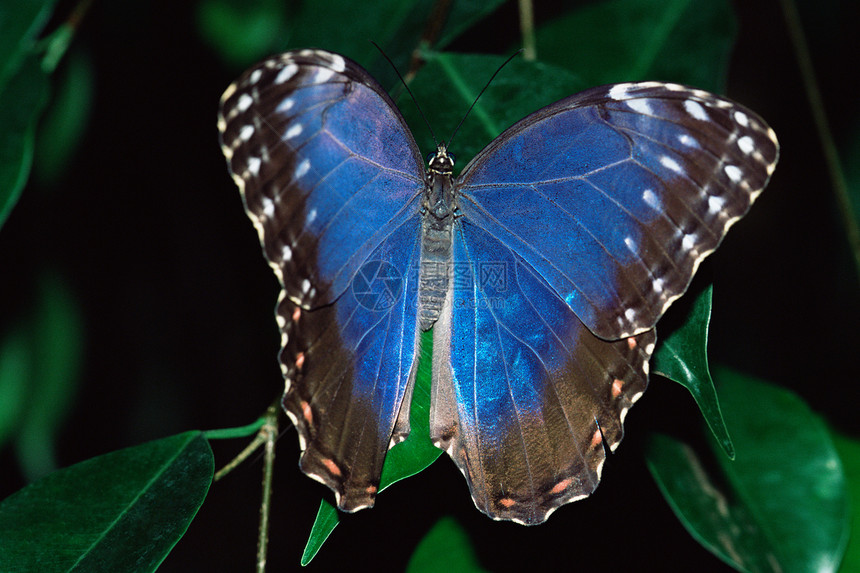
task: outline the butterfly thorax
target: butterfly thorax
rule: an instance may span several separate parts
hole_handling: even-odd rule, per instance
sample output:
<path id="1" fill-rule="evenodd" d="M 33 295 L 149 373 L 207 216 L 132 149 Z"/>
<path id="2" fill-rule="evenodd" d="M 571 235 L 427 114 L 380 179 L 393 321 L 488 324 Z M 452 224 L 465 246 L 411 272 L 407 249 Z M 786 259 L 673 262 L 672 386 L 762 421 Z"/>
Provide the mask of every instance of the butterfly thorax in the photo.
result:
<path id="1" fill-rule="evenodd" d="M 426 174 L 422 213 L 422 241 L 419 271 L 419 317 L 422 330 L 428 330 L 438 319 L 448 289 L 450 264 L 452 255 L 452 233 L 455 207 L 454 187 L 452 174 L 453 166 L 453 159 L 447 152 L 444 144 L 438 147 L 436 153 L 431 157 Z"/>

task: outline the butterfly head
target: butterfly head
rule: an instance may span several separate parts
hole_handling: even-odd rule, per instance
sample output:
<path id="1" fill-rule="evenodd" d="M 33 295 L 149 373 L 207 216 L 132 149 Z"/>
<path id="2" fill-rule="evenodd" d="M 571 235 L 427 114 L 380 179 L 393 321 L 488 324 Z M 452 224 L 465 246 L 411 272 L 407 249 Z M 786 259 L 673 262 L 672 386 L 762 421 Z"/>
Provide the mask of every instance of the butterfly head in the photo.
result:
<path id="1" fill-rule="evenodd" d="M 435 153 L 430 155 L 428 162 L 428 171 L 441 175 L 452 175 L 455 157 L 447 152 L 447 148 L 445 143 L 437 144 L 437 149 Z"/>

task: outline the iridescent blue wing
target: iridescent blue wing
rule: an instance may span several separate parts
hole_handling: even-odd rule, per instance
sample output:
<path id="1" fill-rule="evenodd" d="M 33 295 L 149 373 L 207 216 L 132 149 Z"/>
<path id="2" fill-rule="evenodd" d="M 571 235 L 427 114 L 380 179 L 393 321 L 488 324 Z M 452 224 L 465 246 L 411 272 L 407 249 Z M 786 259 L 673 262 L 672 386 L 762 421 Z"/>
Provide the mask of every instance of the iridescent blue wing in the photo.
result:
<path id="1" fill-rule="evenodd" d="M 460 209 L 476 224 L 487 229 L 527 260 L 595 335 L 614 340 L 652 329 L 669 304 L 686 290 L 700 262 L 717 247 L 731 225 L 744 215 L 766 184 L 777 160 L 778 148 L 774 132 L 753 112 L 712 94 L 674 84 L 647 82 L 595 88 L 562 100 L 522 120 L 499 136 L 465 168 L 460 179 Z"/>
<path id="2" fill-rule="evenodd" d="M 287 53 L 254 66 L 224 92 L 219 117 L 222 148 L 268 260 L 283 288 L 276 313 L 282 336 L 281 364 L 286 380 L 284 406 L 299 432 L 302 471 L 335 490 L 340 508 L 349 511 L 373 505 L 386 449 L 408 432 L 408 416 L 397 425 L 398 416 L 415 372 L 418 340 L 414 279 L 420 253 L 420 201 L 424 183 L 423 163 L 414 140 L 391 99 L 361 67 L 339 55 L 309 50 Z"/>
<path id="3" fill-rule="evenodd" d="M 716 248 L 732 223 L 744 215 L 766 184 L 777 160 L 778 146 L 772 130 L 750 110 L 711 94 L 677 85 L 649 82 L 596 88 L 557 102 L 522 120 L 498 137 L 465 168 L 457 184 L 459 216 L 455 229 L 455 262 L 477 277 L 469 289 L 452 282 L 448 305 L 436 326 L 433 351 L 447 355 L 436 362 L 432 438 L 445 448 L 467 477 L 476 505 L 494 518 L 539 524 L 558 506 L 590 494 L 596 486 L 604 458 L 603 446 L 614 449 L 622 439 L 624 414 L 647 386 L 648 362 L 655 339 L 653 327 L 670 303 L 685 291 L 702 259 Z M 497 264 L 506 280 L 495 284 L 483 268 Z"/>
<path id="4" fill-rule="evenodd" d="M 614 451 L 623 436 L 622 423 L 631 405 L 643 394 L 647 384 L 648 363 L 656 338 L 653 330 L 615 341 L 605 341 L 592 334 L 538 272 L 519 254 L 464 216 L 454 234 L 455 285 L 434 331 L 434 374 L 431 410 L 431 438 L 455 460 L 468 481 L 476 507 L 493 518 L 532 524 L 542 523 L 557 506 L 588 496 L 598 485 L 605 456 L 605 445 Z"/>

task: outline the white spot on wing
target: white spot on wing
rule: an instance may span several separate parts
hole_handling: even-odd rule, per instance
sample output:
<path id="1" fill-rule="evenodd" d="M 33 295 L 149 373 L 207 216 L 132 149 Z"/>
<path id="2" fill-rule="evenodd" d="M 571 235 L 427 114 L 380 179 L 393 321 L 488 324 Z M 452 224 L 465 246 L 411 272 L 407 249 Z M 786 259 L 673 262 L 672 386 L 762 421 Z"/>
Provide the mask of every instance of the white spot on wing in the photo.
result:
<path id="1" fill-rule="evenodd" d="M 707 112 L 701 104 L 693 100 L 686 100 L 683 105 L 688 114 L 697 120 L 706 121 L 709 119 Z"/>
<path id="2" fill-rule="evenodd" d="M 659 199 L 651 189 L 647 189 L 643 192 L 642 197 L 643 201 L 649 206 L 656 210 L 660 210 L 661 208 Z"/>
<path id="3" fill-rule="evenodd" d="M 290 110 L 294 105 L 296 101 L 292 98 L 287 98 L 281 102 L 276 109 L 276 112 L 283 113 Z"/>
<path id="4" fill-rule="evenodd" d="M 262 199 L 263 207 L 263 212 L 266 217 L 271 218 L 275 213 L 275 206 L 273 201 L 269 198 L 264 196 Z"/>
<path id="5" fill-rule="evenodd" d="M 253 103 L 253 99 L 248 93 L 243 93 L 239 98 L 235 107 L 242 112 L 246 111 Z"/>
<path id="6" fill-rule="evenodd" d="M 695 249 L 696 245 L 696 236 L 693 234 L 685 234 L 682 240 L 682 247 L 684 250 L 691 251 Z"/>
<path id="7" fill-rule="evenodd" d="M 303 159 L 296 168 L 295 173 L 295 178 L 299 178 L 305 175 L 309 171 L 310 167 L 310 161 L 307 159 Z"/>
<path id="8" fill-rule="evenodd" d="M 743 127 L 748 127 L 749 123 L 749 118 L 743 111 L 737 110 L 734 114 L 735 121 Z"/>
<path id="9" fill-rule="evenodd" d="M 665 167 L 678 174 L 683 174 L 684 172 L 683 168 L 672 158 L 665 155 L 660 158 L 660 163 Z"/>
<path id="10" fill-rule="evenodd" d="M 608 94 L 611 99 L 618 100 L 622 100 L 626 99 L 628 90 L 632 84 L 628 83 L 622 83 L 614 85 L 609 91 Z"/>
<path id="11" fill-rule="evenodd" d="M 239 133 L 239 138 L 243 141 L 247 141 L 253 134 L 255 130 L 254 126 L 249 124 L 242 127 Z"/>
<path id="12" fill-rule="evenodd" d="M 699 147 L 698 143 L 695 138 L 694 138 L 688 134 L 684 133 L 678 136 L 678 139 L 681 144 L 690 147 L 698 148 Z"/>
<path id="13" fill-rule="evenodd" d="M 248 157 L 247 168 L 248 172 L 254 175 L 258 175 L 261 164 L 261 159 L 257 157 Z"/>
<path id="14" fill-rule="evenodd" d="M 288 140 L 293 138 L 301 134 L 303 130 L 302 124 L 296 123 L 291 126 L 285 133 L 285 139 Z"/>
<path id="15" fill-rule="evenodd" d="M 742 172 L 738 166 L 732 165 L 726 165 L 723 170 L 732 182 L 737 183 L 741 180 L 742 176 Z"/>
<path id="16" fill-rule="evenodd" d="M 344 58 L 337 54 L 331 54 L 332 69 L 336 72 L 341 73 L 345 71 L 345 62 Z"/>
<path id="17" fill-rule="evenodd" d="M 738 139 L 737 144 L 739 148 L 744 154 L 748 155 L 752 153 L 754 149 L 754 144 L 753 140 L 750 136 L 746 135 Z"/>
<path id="18" fill-rule="evenodd" d="M 624 239 L 625 244 L 629 250 L 633 253 L 638 253 L 638 248 L 636 242 L 629 236 Z"/>
<path id="19" fill-rule="evenodd" d="M 316 72 L 313 80 L 317 83 L 325 83 L 333 76 L 335 72 L 328 68 L 319 68 Z"/>
<path id="20" fill-rule="evenodd" d="M 726 202 L 724 198 L 719 196 L 711 196 L 708 200 L 708 208 L 710 213 L 715 214 L 721 211 Z"/>
<path id="21" fill-rule="evenodd" d="M 279 72 L 274 81 L 275 84 L 281 84 L 291 79 L 298 71 L 298 66 L 294 63 L 289 63 Z"/>
<path id="22" fill-rule="evenodd" d="M 650 104 L 647 99 L 631 99 L 626 102 L 629 108 L 641 114 L 648 115 L 653 115 L 652 109 Z"/>

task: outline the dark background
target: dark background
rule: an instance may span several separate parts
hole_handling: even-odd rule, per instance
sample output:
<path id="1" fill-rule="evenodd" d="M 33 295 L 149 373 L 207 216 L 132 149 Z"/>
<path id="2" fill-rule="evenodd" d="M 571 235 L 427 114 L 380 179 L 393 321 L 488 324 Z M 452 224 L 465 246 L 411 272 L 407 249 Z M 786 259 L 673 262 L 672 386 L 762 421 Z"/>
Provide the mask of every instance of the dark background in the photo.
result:
<path id="1" fill-rule="evenodd" d="M 0 267 L 3 277 L 0 315 L 7 324 L 26 312 L 45 268 L 56 269 L 80 305 L 85 327 L 84 362 L 74 406 L 62 428 L 57 449 L 60 466 L 184 430 L 238 426 L 252 422 L 283 388 L 276 357 L 279 338 L 272 315 L 278 289 L 218 148 L 215 118 L 219 96 L 239 71 L 228 66 L 198 38 L 193 3 L 95 3 L 74 42 L 91 60 L 96 80 L 90 120 L 68 170 L 55 185 L 30 184 L 0 235 Z M 710 358 L 794 390 L 841 431 L 857 436 L 856 325 L 860 323 L 857 280 L 815 127 L 778 1 L 736 2 L 739 29 L 726 93 L 763 115 L 780 136 L 782 157 L 769 189 L 699 274 L 715 282 Z M 402 570 L 419 540 L 439 517 L 452 513 L 471 535 L 483 565 L 489 569 L 548 566 L 584 570 L 653 564 L 670 569 L 720 570 L 726 567 L 693 540 L 670 511 L 643 464 L 642 439 L 651 429 L 690 430 L 691 441 L 698 439 L 700 416 L 688 393 L 678 385 L 655 377 L 645 398 L 628 419 L 625 445 L 609 460 L 601 486 L 592 498 L 560 509 L 545 526 L 530 528 L 492 522 L 473 508 L 463 478 L 446 456 L 415 478 L 391 487 L 373 509 L 349 517 L 337 528 L 310 568 L 322 570 L 368 565 L 378 569 Z M 254 558 L 261 464 L 258 458 L 214 486 L 187 534 L 164 564 L 162 571 L 250 570 Z M 829 119 L 838 145 L 858 132 L 857 91 L 846 86 L 860 69 L 856 3 L 807 2 L 800 5 Z M 288 427 L 279 440 L 269 562 L 272 572 L 296 567 L 324 488 L 297 471 L 298 446 L 294 431 Z M 517 30 L 516 7 L 509 4 L 449 49 L 502 53 Z M 11 448 L 0 450 L 0 498 L 25 485 Z M 242 441 L 213 442 L 217 465 L 223 465 L 245 445 Z M 565 7 L 547 3 L 537 13 L 539 23 Z M 57 14 L 67 14 L 72 3 L 61 3 Z"/>

